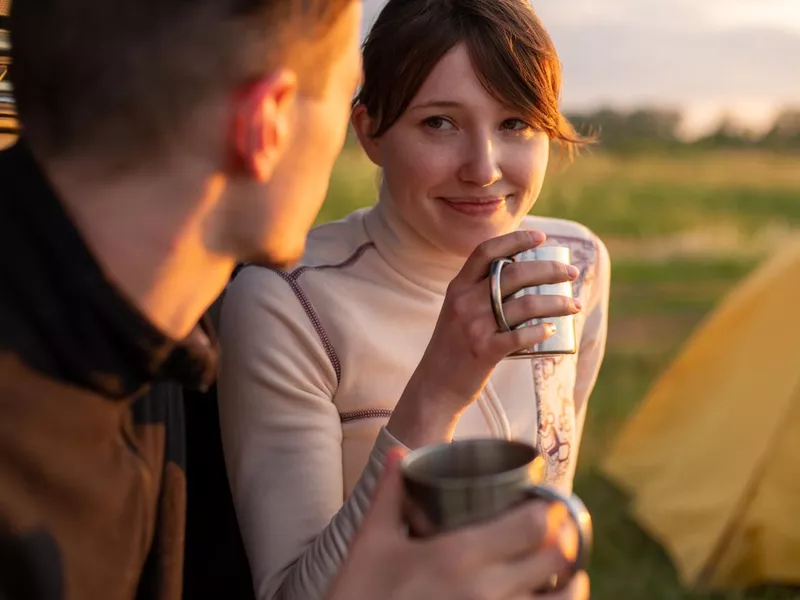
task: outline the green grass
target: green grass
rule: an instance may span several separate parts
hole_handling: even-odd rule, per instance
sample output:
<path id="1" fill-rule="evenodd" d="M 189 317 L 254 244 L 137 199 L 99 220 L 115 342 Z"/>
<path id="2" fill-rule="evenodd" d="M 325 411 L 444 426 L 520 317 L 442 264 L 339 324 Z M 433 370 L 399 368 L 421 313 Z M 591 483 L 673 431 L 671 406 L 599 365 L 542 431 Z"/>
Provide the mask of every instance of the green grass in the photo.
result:
<path id="1" fill-rule="evenodd" d="M 651 155 L 617 158 L 599 154 L 582 157 L 569 167 L 554 165 L 534 213 L 578 220 L 595 230 L 608 244 L 613 263 L 609 337 L 606 358 L 589 408 L 575 488 L 594 514 L 596 542 L 591 571 L 594 600 L 780 600 L 800 598 L 800 590 L 772 587 L 715 595 L 683 589 L 665 552 L 626 516 L 626 499 L 599 474 L 598 466 L 624 422 L 697 325 L 734 286 L 788 236 L 796 236 L 800 230 L 800 158 L 770 154 L 720 152 L 685 156 Z M 350 149 L 340 158 L 321 220 L 335 219 L 375 200 L 376 171 L 360 153 Z"/>
<path id="2" fill-rule="evenodd" d="M 694 316 L 699 318 L 705 315 L 733 285 L 757 265 L 759 259 L 749 257 L 745 258 L 723 258 L 714 260 L 678 258 L 663 260 L 639 261 L 628 259 L 613 263 L 613 291 L 610 310 L 612 320 L 636 317 Z"/>
<path id="3" fill-rule="evenodd" d="M 548 188 L 540 199 L 540 207 L 536 210 L 541 214 L 579 220 L 596 230 L 609 232 L 616 236 L 643 238 L 655 235 L 666 235 L 705 227 L 712 223 L 716 228 L 721 224 L 735 226 L 750 234 L 770 225 L 800 226 L 800 204 L 797 200 L 799 191 L 789 189 L 765 190 L 754 188 L 714 187 L 678 182 L 670 183 L 603 180 L 584 184 L 577 189 L 567 186 L 560 188 Z"/>
<path id="4" fill-rule="evenodd" d="M 704 250 L 706 254 L 762 254 L 800 227 L 800 160 L 748 154 L 697 155 L 686 157 L 640 157 L 634 160 L 596 156 L 581 157 L 574 165 L 554 168 L 534 211 L 540 214 L 579 220 L 599 233 L 622 254 L 638 256 L 642 253 L 675 254 L 690 251 Z"/>

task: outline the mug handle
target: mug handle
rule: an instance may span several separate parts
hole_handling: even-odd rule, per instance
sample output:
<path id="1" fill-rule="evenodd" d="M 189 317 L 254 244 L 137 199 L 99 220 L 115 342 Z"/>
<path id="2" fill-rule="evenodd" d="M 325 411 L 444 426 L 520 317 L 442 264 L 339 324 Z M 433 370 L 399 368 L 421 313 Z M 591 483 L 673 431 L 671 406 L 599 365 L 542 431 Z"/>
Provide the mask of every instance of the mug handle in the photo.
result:
<path id="1" fill-rule="evenodd" d="M 531 484 L 525 488 L 526 495 L 531 499 L 536 499 L 560 503 L 564 505 L 575 524 L 578 532 L 578 547 L 575 559 L 572 564 L 570 575 L 567 581 L 579 572 L 587 568 L 593 544 L 593 529 L 591 515 L 583 502 L 574 494 L 568 496 L 550 487 L 541 485 Z"/>
<path id="2" fill-rule="evenodd" d="M 516 261 L 508 258 L 500 258 L 494 260 L 490 266 L 490 298 L 493 314 L 500 333 L 512 331 L 504 315 L 503 304 L 503 296 L 500 281 L 502 270 L 506 265 L 512 264 Z"/>

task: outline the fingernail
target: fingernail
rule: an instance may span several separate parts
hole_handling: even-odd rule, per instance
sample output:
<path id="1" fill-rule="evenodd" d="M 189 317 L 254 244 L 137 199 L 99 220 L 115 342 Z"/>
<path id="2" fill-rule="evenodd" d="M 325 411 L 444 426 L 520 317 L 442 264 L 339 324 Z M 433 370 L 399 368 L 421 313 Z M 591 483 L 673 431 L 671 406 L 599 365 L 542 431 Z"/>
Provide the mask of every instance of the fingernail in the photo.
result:
<path id="1" fill-rule="evenodd" d="M 567 272 L 569 277 L 574 280 L 575 279 L 579 276 L 580 272 L 578 268 L 570 264 L 567 268 Z"/>
<path id="2" fill-rule="evenodd" d="M 537 245 L 543 243 L 546 239 L 546 235 L 542 232 L 530 230 L 528 232 L 530 239 L 532 243 Z"/>
<path id="3" fill-rule="evenodd" d="M 583 304 L 581 300 L 576 298 L 572 300 L 577 311 L 579 311 L 583 308 Z"/>

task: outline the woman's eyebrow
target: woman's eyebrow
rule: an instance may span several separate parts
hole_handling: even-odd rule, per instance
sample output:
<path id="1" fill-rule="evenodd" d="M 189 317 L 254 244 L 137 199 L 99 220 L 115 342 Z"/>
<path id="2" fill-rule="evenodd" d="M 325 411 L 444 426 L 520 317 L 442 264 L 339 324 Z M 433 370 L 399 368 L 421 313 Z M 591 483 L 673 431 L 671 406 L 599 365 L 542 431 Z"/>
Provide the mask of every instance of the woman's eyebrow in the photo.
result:
<path id="1" fill-rule="evenodd" d="M 444 100 L 432 100 L 412 105 L 411 110 L 427 109 L 432 108 L 458 108 L 463 107 L 462 103 L 456 101 Z"/>

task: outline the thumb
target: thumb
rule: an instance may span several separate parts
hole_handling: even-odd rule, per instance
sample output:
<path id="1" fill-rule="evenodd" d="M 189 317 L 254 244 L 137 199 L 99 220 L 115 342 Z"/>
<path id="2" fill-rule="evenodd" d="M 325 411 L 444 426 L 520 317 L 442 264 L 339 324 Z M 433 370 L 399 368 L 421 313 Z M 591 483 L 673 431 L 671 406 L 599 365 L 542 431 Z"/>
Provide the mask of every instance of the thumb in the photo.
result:
<path id="1" fill-rule="evenodd" d="M 373 527 L 399 529 L 403 527 L 403 505 L 404 491 L 400 464 L 406 453 L 405 449 L 399 448 L 394 448 L 387 455 L 383 474 L 373 497 L 372 505 L 365 519 L 365 525 L 369 524 Z"/>

